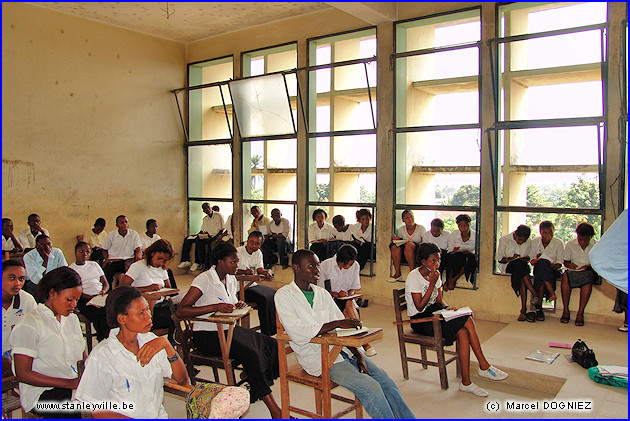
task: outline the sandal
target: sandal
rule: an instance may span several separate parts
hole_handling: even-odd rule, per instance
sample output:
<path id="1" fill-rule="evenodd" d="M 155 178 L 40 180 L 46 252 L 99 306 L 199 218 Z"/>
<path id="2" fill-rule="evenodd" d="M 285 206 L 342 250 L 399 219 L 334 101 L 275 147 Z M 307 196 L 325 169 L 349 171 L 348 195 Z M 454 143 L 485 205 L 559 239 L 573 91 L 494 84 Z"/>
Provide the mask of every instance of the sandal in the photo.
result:
<path id="1" fill-rule="evenodd" d="M 534 323 L 536 320 L 536 313 L 534 312 L 530 312 L 526 313 L 526 321 L 530 323 Z"/>
<path id="2" fill-rule="evenodd" d="M 543 321 L 545 320 L 545 316 L 542 309 L 538 309 L 535 314 L 537 315 L 535 316 L 537 321 Z"/>
<path id="3" fill-rule="evenodd" d="M 521 322 L 526 320 L 526 315 L 522 313 L 518 316 L 518 317 L 517 321 Z"/>
<path id="4" fill-rule="evenodd" d="M 584 315 L 582 314 L 578 314 L 577 316 L 576 314 L 575 325 L 576 326 L 584 326 Z"/>
<path id="5" fill-rule="evenodd" d="M 570 313 L 564 311 L 560 319 L 560 322 L 564 324 L 568 324 L 570 320 Z"/>

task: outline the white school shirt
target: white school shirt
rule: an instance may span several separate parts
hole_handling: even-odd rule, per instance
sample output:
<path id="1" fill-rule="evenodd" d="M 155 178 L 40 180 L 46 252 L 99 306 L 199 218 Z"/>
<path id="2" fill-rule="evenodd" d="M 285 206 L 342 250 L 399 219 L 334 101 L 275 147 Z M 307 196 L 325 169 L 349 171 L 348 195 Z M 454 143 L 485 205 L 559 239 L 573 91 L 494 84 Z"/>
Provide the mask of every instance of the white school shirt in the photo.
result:
<path id="1" fill-rule="evenodd" d="M 423 297 L 428 290 L 430 283 L 420 272 L 418 267 L 408 274 L 405 283 L 405 298 L 407 305 L 407 313 L 409 317 L 411 317 L 425 310 L 430 305 L 436 303 L 439 288 L 443 285 L 440 277 L 439 276 L 428 302 L 425 307 L 421 309 L 417 309 L 413 300 L 412 293 L 420 293 Z"/>
<path id="2" fill-rule="evenodd" d="M 529 256 L 531 245 L 531 241 L 529 238 L 522 244 L 517 244 L 513 236 L 514 232 L 505 235 L 500 238 L 498 244 L 498 248 L 496 257 L 498 261 L 505 257 L 512 257 L 515 253 L 522 257 Z M 508 263 L 499 263 L 499 268 L 500 272 L 504 273 Z M 470 238 L 473 238 L 472 233 Z"/>
<path id="3" fill-rule="evenodd" d="M 158 234 L 154 234 L 152 238 L 148 237 L 145 232 L 143 232 L 139 234 L 139 236 L 141 244 L 141 251 L 143 251 L 152 244 L 158 240 L 162 239 L 161 238 Z"/>
<path id="4" fill-rule="evenodd" d="M 154 267 L 147 264 L 147 260 L 143 259 L 132 263 L 125 274 L 126 275 L 133 279 L 131 286 L 136 288 L 141 287 L 145 287 L 157 284 L 160 288 L 164 288 L 166 279 L 168 279 L 168 274 L 166 270 L 161 267 Z"/>
<path id="5" fill-rule="evenodd" d="M 67 262 L 61 250 L 53 247 L 48 258 L 47 265 L 45 268 L 43 265 L 43 259 L 36 248 L 23 255 L 23 259 L 25 266 L 27 278 L 37 285 L 45 273 L 49 272 L 54 269 L 64 266 L 67 266 Z"/>
<path id="6" fill-rule="evenodd" d="M 564 255 L 564 260 L 570 261 L 575 264 L 579 267 L 586 265 L 590 265 L 590 259 L 588 254 L 597 242 L 595 239 L 591 239 L 589 245 L 584 249 L 582 249 L 576 238 L 567 242 L 565 246 Z"/>
<path id="7" fill-rule="evenodd" d="M 83 359 L 85 344 L 78 318 L 73 312 L 68 317 L 62 316 L 61 321 L 57 320 L 52 310 L 44 304 L 38 304 L 35 309 L 23 317 L 22 321 L 15 326 L 11 334 L 10 339 L 14 355 L 19 354 L 33 357 L 32 370 L 48 376 L 66 379 L 73 379 L 78 377 L 77 371 L 77 362 Z M 53 389 L 53 387 L 39 387 L 24 383 L 19 383 L 21 405 L 27 411 L 31 411 L 44 391 Z"/>
<path id="8" fill-rule="evenodd" d="M 308 242 L 311 243 L 317 240 L 326 239 L 326 240 L 332 237 L 333 231 L 336 231 L 332 225 L 328 223 L 324 222 L 324 223 L 321 229 L 316 222 L 314 222 L 309 225 L 308 230 Z"/>
<path id="9" fill-rule="evenodd" d="M 108 259 L 125 259 L 134 258 L 135 248 L 141 248 L 142 244 L 139 236 L 137 232 L 129 228 L 128 231 L 124 237 L 116 230 L 111 232 L 107 235 L 103 245 L 103 249 L 108 250 Z"/>
<path id="10" fill-rule="evenodd" d="M 331 237 L 341 241 L 353 241 L 352 234 L 353 236 L 352 226 L 348 226 L 348 227 L 345 232 L 343 231 L 338 231 L 335 227 L 331 232 Z"/>
<path id="11" fill-rule="evenodd" d="M 262 253 L 260 249 L 251 254 L 246 250 L 246 246 L 237 247 L 237 251 L 239 259 L 238 265 L 238 269 L 245 270 L 252 267 L 255 275 L 258 269 L 263 267 L 263 257 Z M 254 282 L 249 286 L 252 287 L 258 284 Z"/>
<path id="12" fill-rule="evenodd" d="M 422 236 L 422 243 L 429 243 L 437 245 L 441 250 L 448 250 L 448 242 L 451 235 L 448 231 L 442 231 L 439 237 L 434 237 L 430 230 L 425 232 Z M 473 239 L 474 244 L 474 237 L 472 237 L 472 231 L 471 236 Z M 474 252 L 474 245 L 473 250 Z"/>
<path id="13" fill-rule="evenodd" d="M 3 235 L 2 238 L 2 250 L 5 251 L 10 251 L 16 248 L 15 247 L 15 246 L 12 238 L 10 236 L 7 240 Z"/>
<path id="14" fill-rule="evenodd" d="M 202 294 L 195 304 L 195 307 L 200 307 L 208 305 L 216 304 L 223 302 L 230 304 L 236 304 L 239 300 L 239 291 L 238 282 L 234 275 L 226 275 L 226 286 L 222 283 L 216 271 L 215 266 L 195 277 L 190 287 L 195 287 L 199 289 Z M 217 331 L 216 323 L 195 321 L 193 328 L 194 331 Z M 224 331 L 229 327 L 224 324 Z M 203 317 L 207 315 L 196 316 Z"/>
<path id="15" fill-rule="evenodd" d="M 361 223 L 357 223 L 352 225 L 348 229 L 351 233 L 357 239 L 362 239 L 366 242 L 372 242 L 372 223 L 370 223 L 364 233 L 361 228 Z"/>
<path id="16" fill-rule="evenodd" d="M 216 235 L 223 229 L 225 222 L 223 216 L 218 212 L 214 211 L 212 218 L 208 215 L 204 216 L 202 220 L 202 231 L 206 233 L 211 237 Z"/>
<path id="17" fill-rule="evenodd" d="M 253 219 L 252 222 L 248 231 L 248 236 L 251 232 L 255 231 L 259 231 L 264 235 L 268 234 L 267 233 L 267 227 L 273 220 L 269 217 L 263 214 L 260 220 L 257 225 Z"/>
<path id="18" fill-rule="evenodd" d="M 133 418 L 156 419 L 169 418 L 163 406 L 164 378 L 172 377 L 172 369 L 164 348 L 155 354 L 148 364 L 143 367 L 137 360 L 136 355 L 125 348 L 116 336 L 119 332 L 119 328 L 115 328 L 110 331 L 109 337 L 97 345 L 90 354 L 86 361 L 85 369 L 76 392 L 75 399 L 81 402 L 97 403 L 106 402 L 116 403 L 121 408 L 111 411 Z M 137 338 L 139 347 L 156 338 L 156 334 L 149 333 L 138 333 Z M 133 405 L 133 409 L 122 409 L 122 402 Z"/>
<path id="19" fill-rule="evenodd" d="M 461 231 L 457 230 L 450 234 L 448 238 L 448 247 L 447 252 L 452 253 L 455 247 L 459 247 L 459 251 L 468 251 L 475 254 L 475 231 L 471 229 L 470 234 L 468 241 L 464 242 L 462 238 Z"/>
<path id="20" fill-rule="evenodd" d="M 335 292 L 344 291 L 348 292 L 351 288 L 356 290 L 361 289 L 360 278 L 360 267 L 356 260 L 349 269 L 340 269 L 337 263 L 336 255 L 323 261 L 320 265 L 320 273 L 318 282 L 318 286 L 324 288 L 324 281 L 329 279 L 331 284 L 331 291 Z"/>
<path id="21" fill-rule="evenodd" d="M 95 261 L 85 261 L 84 265 L 79 265 L 75 262 L 68 266 L 77 272 L 81 278 L 82 283 L 83 293 L 92 296 L 99 294 L 103 288 L 103 285 L 100 280 L 101 276 L 105 275 L 100 265 Z"/>
<path id="22" fill-rule="evenodd" d="M 345 317 L 334 302 L 331 295 L 324 289 L 315 285 L 311 285 L 314 292 L 313 308 L 308 302 L 303 293 L 294 281 L 284 286 L 277 291 L 274 298 L 279 319 L 291 339 L 289 343 L 294 352 L 299 363 L 306 372 L 314 376 L 320 376 L 322 372 L 321 359 L 321 344 L 310 343 L 311 339 L 317 335 L 324 324 L 328 322 L 345 319 Z M 339 354 L 333 363 L 343 362 L 343 357 Z"/>
<path id="23" fill-rule="evenodd" d="M 100 234 L 95 234 L 91 228 L 84 235 L 84 242 L 88 243 L 92 249 L 97 247 L 102 248 L 102 247 L 107 236 L 107 232 L 104 230 L 99 233 Z"/>
<path id="24" fill-rule="evenodd" d="M 232 222 L 232 218 L 233 214 L 229 215 L 224 225 L 223 229 L 225 229 L 227 233 L 227 234 L 224 238 L 223 236 L 223 241 L 226 241 L 230 239 L 233 239 Z"/>
<path id="25" fill-rule="evenodd" d="M 397 232 L 397 236 L 403 239 L 408 241 L 406 242 L 412 242 L 418 244 L 422 243 L 422 239 L 424 234 L 425 234 L 426 230 L 424 226 L 418 224 L 414 224 L 415 228 L 412 234 L 409 234 L 406 228 L 406 225 L 403 224 L 402 226 L 398 228 Z"/>
<path id="26" fill-rule="evenodd" d="M 291 241 L 291 226 L 289 222 L 286 218 L 280 218 L 280 224 L 276 225 L 275 221 L 271 220 L 267 226 L 268 234 L 283 234 L 285 238 Z"/>
<path id="27" fill-rule="evenodd" d="M 551 264 L 556 263 L 562 264 L 564 259 L 564 247 L 563 242 L 559 239 L 553 236 L 547 247 L 543 246 L 541 237 L 535 237 L 531 242 L 529 257 L 535 260 L 540 253 L 540 258 L 548 260 Z"/>
<path id="28" fill-rule="evenodd" d="M 22 290 L 20 290 L 18 294 L 12 298 L 11 303 L 7 309 L 2 308 L 3 323 L 2 338 L 2 355 L 8 357 L 10 356 L 4 354 L 11 351 L 10 335 L 14 327 L 26 314 L 31 312 L 36 308 L 37 304 L 32 295 Z"/>
<path id="29" fill-rule="evenodd" d="M 25 228 L 25 229 L 21 230 L 18 235 L 17 240 L 19 241 L 23 248 L 35 248 L 36 245 L 35 238 L 31 232 L 30 226 Z M 49 233 L 47 229 L 43 228 L 44 233 L 49 237 Z M 40 235 L 39 231 L 36 235 Z"/>

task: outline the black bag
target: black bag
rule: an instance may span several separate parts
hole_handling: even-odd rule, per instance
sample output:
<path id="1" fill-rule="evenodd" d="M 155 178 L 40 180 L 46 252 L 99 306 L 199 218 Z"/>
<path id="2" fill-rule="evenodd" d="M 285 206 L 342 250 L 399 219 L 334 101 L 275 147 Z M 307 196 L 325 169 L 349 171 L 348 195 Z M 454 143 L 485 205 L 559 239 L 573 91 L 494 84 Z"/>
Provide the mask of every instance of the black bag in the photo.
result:
<path id="1" fill-rule="evenodd" d="M 572 359 L 576 362 L 581 366 L 586 369 L 598 365 L 598 361 L 596 359 L 594 351 L 587 346 L 580 338 L 575 343 L 572 348 Z"/>

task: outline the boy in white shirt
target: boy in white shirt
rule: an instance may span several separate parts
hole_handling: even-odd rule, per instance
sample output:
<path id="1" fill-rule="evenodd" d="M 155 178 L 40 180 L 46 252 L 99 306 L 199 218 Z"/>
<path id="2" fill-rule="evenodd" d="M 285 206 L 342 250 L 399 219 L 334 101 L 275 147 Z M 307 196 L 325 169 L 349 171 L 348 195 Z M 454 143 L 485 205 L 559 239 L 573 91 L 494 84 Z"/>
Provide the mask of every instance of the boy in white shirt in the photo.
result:
<path id="1" fill-rule="evenodd" d="M 2 218 L 2 248 L 3 252 L 13 253 L 17 253 L 22 252 L 23 248 L 18 240 L 13 233 L 13 223 L 11 219 L 7 218 Z"/>
<path id="2" fill-rule="evenodd" d="M 103 251 L 104 265 L 103 270 L 111 289 L 115 273 L 125 273 L 129 266 L 134 262 L 140 260 L 142 255 L 140 238 L 137 232 L 129 228 L 129 223 L 128 218 L 124 215 L 119 215 L 116 219 L 116 224 L 117 230 L 110 232 L 107 236 L 103 244 Z"/>
<path id="3" fill-rule="evenodd" d="M 139 234 L 140 239 L 141 243 L 141 251 L 143 251 L 152 244 L 156 241 L 162 238 L 157 234 L 158 226 L 156 219 L 150 219 L 146 221 L 146 232 Z"/>
<path id="4" fill-rule="evenodd" d="M 41 220 L 38 214 L 29 214 L 27 222 L 29 226 L 25 228 L 19 233 L 18 238 L 19 242 L 24 249 L 25 253 L 35 248 L 36 243 L 35 240 L 38 235 L 42 234 L 49 235 L 49 231 L 41 226 Z"/>
<path id="5" fill-rule="evenodd" d="M 556 301 L 555 289 L 557 279 L 561 277 L 560 268 L 562 267 L 564 252 L 564 246 L 561 240 L 554 237 L 554 224 L 550 221 L 544 221 L 539 224 L 540 236 L 531 240 L 531 250 L 529 254 L 532 259 L 530 263 L 533 265 L 534 283 L 534 289 L 538 291 L 540 297 L 546 296 L 549 301 Z M 538 303 L 536 313 L 536 320 L 541 321 L 546 320 L 540 303 Z"/>
<path id="6" fill-rule="evenodd" d="M 262 247 L 263 259 L 265 268 L 269 268 L 277 262 L 277 259 L 273 252 L 278 251 L 280 263 L 284 269 L 289 268 L 288 252 L 292 247 L 290 236 L 291 228 L 289 221 L 285 218 L 283 218 L 280 209 L 274 208 L 271 212 L 272 221 L 268 226 L 268 232 L 265 237 Z"/>

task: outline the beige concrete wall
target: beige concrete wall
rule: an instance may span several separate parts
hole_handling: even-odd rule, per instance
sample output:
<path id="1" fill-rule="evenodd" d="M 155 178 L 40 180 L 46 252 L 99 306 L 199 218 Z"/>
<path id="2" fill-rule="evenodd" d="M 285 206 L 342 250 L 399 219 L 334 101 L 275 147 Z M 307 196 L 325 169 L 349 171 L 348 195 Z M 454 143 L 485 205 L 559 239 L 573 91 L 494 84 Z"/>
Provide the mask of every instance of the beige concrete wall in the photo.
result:
<path id="1" fill-rule="evenodd" d="M 13 219 L 16 231 L 26 227 L 27 215 L 33 212 L 40 214 L 43 226 L 50 231 L 54 246 L 61 248 L 69 262 L 74 261 L 75 236 L 90 228 L 97 217 L 106 218 L 108 232 L 114 229 L 114 218 L 120 214 L 127 214 L 133 229 L 144 232 L 146 218 L 156 218 L 159 224 L 159 234 L 174 241 L 178 249 L 186 229 L 186 178 L 182 130 L 174 97 L 169 91 L 185 84 L 185 45 L 70 16 L 27 4 L 11 3 L 2 5 L 3 19 L 3 179 L 2 216 Z"/>

